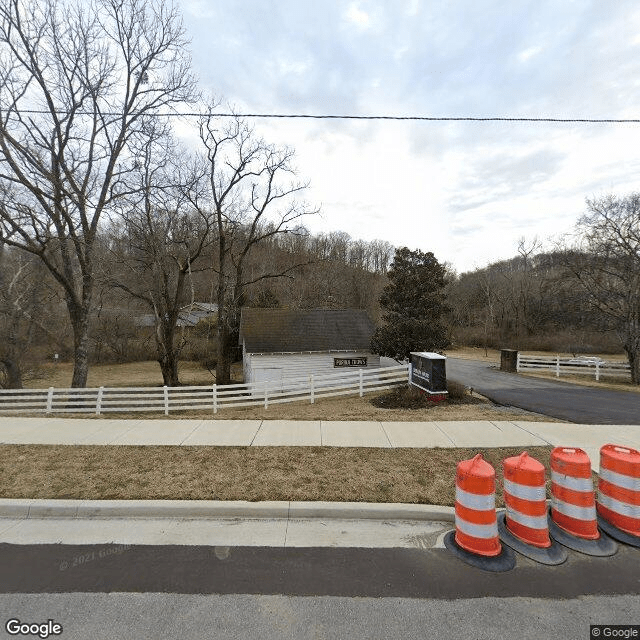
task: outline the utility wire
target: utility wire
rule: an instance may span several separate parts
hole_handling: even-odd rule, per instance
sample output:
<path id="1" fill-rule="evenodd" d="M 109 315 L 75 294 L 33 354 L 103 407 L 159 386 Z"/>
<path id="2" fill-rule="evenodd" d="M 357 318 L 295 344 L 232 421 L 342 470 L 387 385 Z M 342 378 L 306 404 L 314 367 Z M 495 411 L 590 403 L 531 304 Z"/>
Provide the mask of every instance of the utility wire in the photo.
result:
<path id="1" fill-rule="evenodd" d="M 633 124 L 640 123 L 640 119 L 590 118 L 525 117 L 502 117 L 498 116 L 480 117 L 469 116 L 455 117 L 425 116 L 360 115 L 301 114 L 231 113 L 220 113 L 192 112 L 187 113 L 171 112 L 146 114 L 155 117 L 182 117 L 245 118 L 280 119 L 324 119 L 347 120 L 376 120 L 454 122 L 525 122 L 556 123 Z M 22 110 L 21 113 L 30 114 L 48 114 L 51 112 L 44 110 Z M 107 112 L 100 115 L 111 117 L 121 117 L 123 113 Z M 76 112 L 76 115 L 95 115 L 89 112 Z M 61 114 L 70 112 L 60 111 Z"/>

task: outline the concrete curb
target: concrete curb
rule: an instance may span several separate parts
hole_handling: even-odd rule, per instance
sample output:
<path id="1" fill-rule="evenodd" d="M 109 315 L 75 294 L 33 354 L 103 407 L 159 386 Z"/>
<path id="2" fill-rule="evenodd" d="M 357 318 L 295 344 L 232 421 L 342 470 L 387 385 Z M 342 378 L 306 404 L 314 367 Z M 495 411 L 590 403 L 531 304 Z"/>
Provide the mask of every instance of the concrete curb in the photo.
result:
<path id="1" fill-rule="evenodd" d="M 98 518 L 166 518 L 203 519 L 238 518 L 267 519 L 301 519 L 305 518 L 438 521 L 454 522 L 454 508 L 445 506 L 395 503 L 323 502 L 297 502 L 279 501 L 265 502 L 196 500 L 192 501 L 166 500 L 75 500 L 35 499 L 0 499 L 0 518 L 28 519 L 63 518 L 91 519 Z"/>

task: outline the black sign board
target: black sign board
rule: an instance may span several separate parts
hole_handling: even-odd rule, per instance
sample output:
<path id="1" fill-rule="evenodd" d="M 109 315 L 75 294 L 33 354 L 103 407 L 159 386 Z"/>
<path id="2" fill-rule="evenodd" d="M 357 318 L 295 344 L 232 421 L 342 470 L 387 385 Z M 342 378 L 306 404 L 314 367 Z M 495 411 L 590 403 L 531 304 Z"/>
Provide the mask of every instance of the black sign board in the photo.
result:
<path id="1" fill-rule="evenodd" d="M 359 358 L 334 358 L 334 367 L 367 367 L 367 357 L 361 357 Z"/>
<path id="2" fill-rule="evenodd" d="M 437 354 L 417 353 L 411 353 L 411 384 L 431 393 L 447 393 L 446 372 L 445 358 L 441 357 Z"/>

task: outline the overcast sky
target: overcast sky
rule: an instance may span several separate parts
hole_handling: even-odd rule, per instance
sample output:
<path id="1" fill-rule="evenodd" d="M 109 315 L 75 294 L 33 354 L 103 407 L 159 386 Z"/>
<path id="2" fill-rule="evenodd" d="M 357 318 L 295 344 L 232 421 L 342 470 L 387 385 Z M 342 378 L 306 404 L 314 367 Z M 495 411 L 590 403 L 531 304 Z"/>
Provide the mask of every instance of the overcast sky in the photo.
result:
<path id="1" fill-rule="evenodd" d="M 540 0 L 531 1 L 447 0 L 341 1 L 333 0 L 179 0 L 190 39 L 194 68 L 203 88 L 245 112 L 380 115 L 640 118 L 640 7 L 636 1 Z M 314 231 L 344 230 L 354 238 L 382 239 L 433 253 L 462 272 L 515 254 L 518 237 L 547 239 L 570 230 L 585 208 L 585 198 L 613 192 L 623 194 L 638 188 L 640 125 L 505 123 L 282 121 L 261 121 L 255 127 L 270 142 L 294 146 L 300 176 L 312 183 L 307 198 L 322 207 L 322 214 L 307 224 Z"/>

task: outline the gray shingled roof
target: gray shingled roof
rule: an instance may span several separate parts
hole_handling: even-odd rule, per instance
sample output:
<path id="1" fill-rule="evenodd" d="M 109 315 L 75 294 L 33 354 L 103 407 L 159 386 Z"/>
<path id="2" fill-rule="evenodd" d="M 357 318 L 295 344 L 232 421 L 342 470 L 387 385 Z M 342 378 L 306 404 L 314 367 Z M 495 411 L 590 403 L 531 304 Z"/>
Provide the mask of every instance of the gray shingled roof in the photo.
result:
<path id="1" fill-rule="evenodd" d="M 213 303 L 194 302 L 194 303 L 181 307 L 177 321 L 177 327 L 194 327 L 201 319 L 213 316 L 217 313 L 218 305 Z M 145 314 L 135 318 L 135 325 L 141 327 L 153 327 L 156 323 L 156 319 L 154 314 Z"/>
<path id="2" fill-rule="evenodd" d="M 365 310 L 345 309 L 332 310 L 326 309 L 300 310 L 244 308 L 242 312 L 240 327 L 240 342 L 244 341 L 246 352 L 253 353 L 295 352 L 342 350 L 369 350 L 370 340 L 375 327 Z"/>

